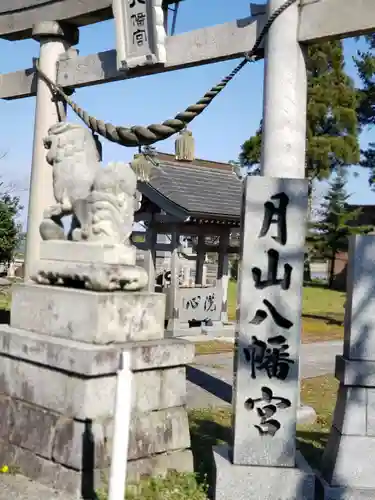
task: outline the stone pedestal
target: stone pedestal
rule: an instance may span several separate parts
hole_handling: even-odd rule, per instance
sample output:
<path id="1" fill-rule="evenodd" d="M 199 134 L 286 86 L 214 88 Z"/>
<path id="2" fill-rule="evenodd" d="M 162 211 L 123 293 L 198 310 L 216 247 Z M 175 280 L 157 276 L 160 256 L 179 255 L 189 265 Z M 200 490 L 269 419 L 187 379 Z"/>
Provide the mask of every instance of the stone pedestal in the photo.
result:
<path id="1" fill-rule="evenodd" d="M 128 480 L 137 479 L 143 474 L 164 473 L 169 469 L 191 471 L 193 467 L 186 407 L 186 389 L 185 366 L 193 360 L 194 346 L 181 340 L 163 340 L 164 298 L 163 294 L 117 292 L 103 293 L 28 284 L 14 286 L 10 326 L 2 326 L 0 330 L 0 463 L 17 466 L 21 473 L 40 482 L 80 497 L 91 498 L 92 490 L 98 487 L 110 464 L 113 414 L 117 373 L 120 350 L 131 349 L 134 376 L 131 426 L 129 448 Z"/>
<path id="2" fill-rule="evenodd" d="M 350 241 L 349 252 L 347 289 L 347 298 L 345 314 L 344 353 L 336 358 L 336 377 L 340 382 L 337 401 L 334 413 L 332 428 L 322 460 L 322 472 L 318 487 L 323 491 L 322 498 L 332 500 L 365 500 L 375 498 L 375 481 L 373 458 L 375 454 L 375 292 L 374 284 L 375 260 L 375 236 L 353 236 Z"/>
<path id="3" fill-rule="evenodd" d="M 216 486 L 214 500 L 227 500 L 231 499 L 242 500 L 313 500 L 315 488 L 315 475 L 300 453 L 296 453 L 296 467 L 273 467 L 232 465 L 230 458 L 230 449 L 226 446 L 219 446 L 214 449 L 215 482 Z"/>
<path id="4" fill-rule="evenodd" d="M 134 246 L 117 243 L 104 243 L 100 240 L 84 242 L 58 241 L 43 241 L 40 246 L 40 259 L 35 265 L 31 278 L 39 284 L 62 285 L 70 287 L 73 281 L 75 285 L 80 284 L 80 287 L 95 291 L 108 291 L 113 292 L 117 290 L 126 291 L 137 291 L 145 288 L 148 282 L 148 276 L 144 269 L 135 265 L 136 259 L 136 250 Z M 48 219 L 43 222 L 49 227 L 50 223 Z"/>
<path id="5" fill-rule="evenodd" d="M 30 284 L 22 284 L 13 286 L 12 298 L 11 325 L 16 328 L 32 331 L 56 337 L 97 344 L 122 343 L 129 341 L 156 340 L 163 338 L 164 334 L 164 317 L 165 299 L 163 294 L 144 292 L 96 292 L 59 287 L 45 286 Z"/>

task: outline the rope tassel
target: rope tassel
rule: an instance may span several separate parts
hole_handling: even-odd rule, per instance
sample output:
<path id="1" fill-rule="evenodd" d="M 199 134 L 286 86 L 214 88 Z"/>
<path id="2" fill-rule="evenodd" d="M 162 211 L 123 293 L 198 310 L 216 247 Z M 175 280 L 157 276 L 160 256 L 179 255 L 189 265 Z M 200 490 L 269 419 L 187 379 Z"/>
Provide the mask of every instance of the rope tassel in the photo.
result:
<path id="1" fill-rule="evenodd" d="M 253 47 L 249 53 L 245 54 L 245 58 L 235 67 L 233 71 L 218 84 L 210 89 L 197 103 L 190 106 L 184 111 L 179 113 L 172 119 L 167 120 L 160 124 L 152 124 L 146 127 L 142 126 L 134 126 L 129 128 L 122 126 L 116 126 L 98 119 L 90 115 L 76 104 L 68 95 L 61 86 L 55 83 L 41 70 L 38 61 L 36 63 L 36 69 L 39 74 L 49 85 L 54 93 L 58 93 L 66 102 L 83 122 L 93 131 L 111 141 L 127 147 L 137 147 L 150 145 L 170 137 L 175 134 L 184 130 L 189 123 L 203 112 L 215 98 L 241 70 L 248 62 L 252 62 L 257 60 L 256 53 L 275 19 L 290 6 L 299 0 L 287 0 L 284 4 L 279 7 L 270 17 L 258 37 Z"/>
<path id="2" fill-rule="evenodd" d="M 182 161 L 193 161 L 195 157 L 195 143 L 194 138 L 191 131 L 187 130 L 183 130 L 178 137 L 175 142 L 175 159 Z"/>
<path id="3" fill-rule="evenodd" d="M 130 163 L 130 165 L 137 177 L 137 180 L 143 182 L 149 182 L 151 176 L 151 172 L 153 168 L 152 164 L 146 156 L 146 155 L 142 153 L 135 154 L 133 159 Z"/>

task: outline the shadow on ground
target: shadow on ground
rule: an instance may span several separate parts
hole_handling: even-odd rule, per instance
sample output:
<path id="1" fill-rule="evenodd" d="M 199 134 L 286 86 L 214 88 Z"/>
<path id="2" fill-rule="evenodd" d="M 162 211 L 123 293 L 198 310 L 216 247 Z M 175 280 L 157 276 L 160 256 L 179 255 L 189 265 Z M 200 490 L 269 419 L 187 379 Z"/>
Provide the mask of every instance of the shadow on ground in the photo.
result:
<path id="1" fill-rule="evenodd" d="M 224 420 L 222 424 L 213 420 L 212 410 L 208 409 L 202 410 L 192 410 L 189 415 L 190 425 L 191 443 L 194 460 L 194 469 L 197 475 L 198 482 L 204 481 L 210 485 L 209 498 L 212 498 L 211 484 L 213 486 L 213 454 L 212 450 L 215 445 L 231 442 L 230 410 L 215 410 L 215 418 Z"/>
<path id="2" fill-rule="evenodd" d="M 0 309 L 0 324 L 10 324 L 10 311 L 5 309 Z"/>
<path id="3" fill-rule="evenodd" d="M 329 316 L 318 315 L 314 314 L 303 314 L 302 317 L 305 318 L 316 320 L 321 320 L 325 322 L 326 324 L 330 325 L 343 326 L 343 321 Z"/>
<path id="4" fill-rule="evenodd" d="M 197 368 L 191 366 L 187 366 L 186 371 L 186 379 L 190 382 L 200 387 L 215 396 L 230 404 L 232 401 L 232 386 L 226 382 L 219 379 Z"/>
<path id="5" fill-rule="evenodd" d="M 328 440 L 329 432 L 309 431 L 297 431 L 297 446 L 300 451 L 309 464 L 311 466 L 315 469 L 320 469 L 321 460 L 324 449 Z"/>

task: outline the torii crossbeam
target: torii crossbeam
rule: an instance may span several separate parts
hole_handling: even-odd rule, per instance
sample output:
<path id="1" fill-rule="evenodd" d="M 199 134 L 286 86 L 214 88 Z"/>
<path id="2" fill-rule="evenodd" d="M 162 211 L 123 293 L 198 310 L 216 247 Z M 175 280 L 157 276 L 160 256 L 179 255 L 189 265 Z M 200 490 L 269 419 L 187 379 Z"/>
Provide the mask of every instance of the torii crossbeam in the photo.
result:
<path id="1" fill-rule="evenodd" d="M 167 54 L 167 64 L 163 67 L 152 66 L 134 71 L 129 74 L 117 71 L 116 62 L 116 51 L 112 50 L 65 60 L 58 63 L 57 83 L 72 88 L 76 88 L 149 75 L 233 59 L 240 57 L 252 47 L 260 30 L 266 21 L 266 13 L 211 27 L 200 29 L 167 38 L 166 44 Z M 355 36 L 375 30 L 375 4 L 373 0 L 302 0 L 298 31 L 300 42 L 306 44 L 325 40 Z M 36 94 L 35 68 L 28 69 L 1 75 L 0 90 L 0 98 L 9 99 L 25 98 Z M 0 13 L 0 37 L 2 26 Z"/>

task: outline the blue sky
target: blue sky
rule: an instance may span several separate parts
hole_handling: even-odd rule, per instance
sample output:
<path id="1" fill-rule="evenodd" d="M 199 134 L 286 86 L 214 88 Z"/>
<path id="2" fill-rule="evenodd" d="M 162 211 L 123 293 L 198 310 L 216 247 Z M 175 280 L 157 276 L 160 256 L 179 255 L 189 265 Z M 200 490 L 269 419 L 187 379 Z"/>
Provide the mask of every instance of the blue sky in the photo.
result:
<path id="1" fill-rule="evenodd" d="M 78 90 L 73 97 L 81 106 L 97 117 L 118 125 L 145 125 L 166 120 L 195 102 L 212 86 L 233 69 L 237 61 L 229 61 L 221 63 L 125 81 L 106 84 Z M 228 87 L 190 127 L 195 137 L 197 157 L 221 161 L 237 159 L 241 143 L 256 131 L 261 117 L 262 104 L 263 62 L 247 65 Z M 8 182 L 13 181 L 25 189 L 21 194 L 22 200 L 27 208 L 27 193 L 31 162 L 35 98 L 13 101 L 0 101 L 0 150 L 8 153 L 1 163 L 1 176 Z M 249 0 L 186 0 L 181 4 L 177 24 L 177 33 L 226 22 L 249 15 Z M 1 62 L 1 72 L 6 73 L 32 66 L 32 58 L 38 56 L 38 43 L 32 40 L 13 42 L 0 40 Z M 115 48 L 115 34 L 113 20 L 81 29 L 79 48 L 81 56 Z M 375 194 L 369 190 L 366 173 L 361 173 L 358 178 L 351 178 L 349 188 L 353 203 L 375 203 Z M 131 148 L 124 148 L 103 140 L 104 161 L 129 161 L 136 151 Z M 345 45 L 348 73 L 355 77 L 352 58 L 359 46 L 354 40 L 346 40 Z M 158 151 L 173 152 L 173 138 L 157 145 Z M 362 134 L 361 142 L 364 146 L 371 139 L 375 141 L 375 131 Z M 75 120 L 71 111 L 68 118 Z M 22 220 L 26 220 L 26 208 Z"/>

